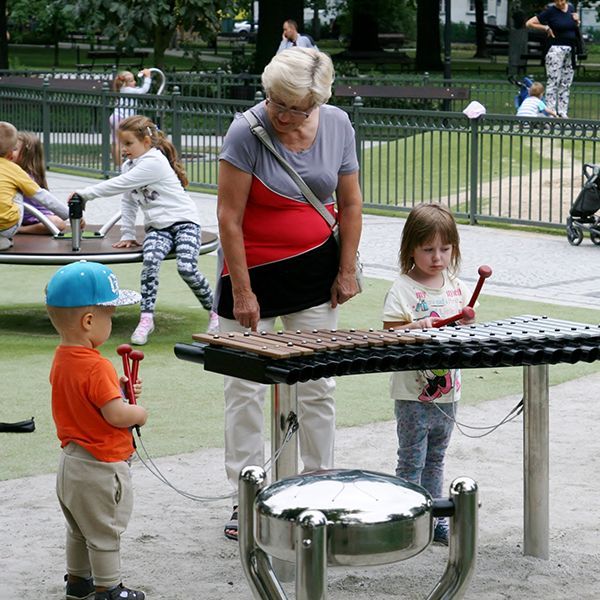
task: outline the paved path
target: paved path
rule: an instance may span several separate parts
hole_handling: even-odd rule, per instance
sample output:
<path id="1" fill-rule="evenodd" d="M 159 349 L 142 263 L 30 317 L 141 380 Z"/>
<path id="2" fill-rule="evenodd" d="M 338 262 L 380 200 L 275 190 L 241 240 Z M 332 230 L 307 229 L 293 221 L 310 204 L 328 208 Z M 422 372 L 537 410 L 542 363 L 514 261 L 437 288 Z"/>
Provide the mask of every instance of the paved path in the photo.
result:
<path id="1" fill-rule="evenodd" d="M 600 248 L 593 245 L 587 236 L 579 247 L 573 247 L 567 242 L 566 235 L 558 236 L 484 227 L 460 225 L 461 251 L 463 256 L 461 277 L 472 286 L 476 282 L 478 265 L 486 264 L 492 267 L 493 275 L 486 283 L 485 292 L 496 295 L 543 301 L 571 306 L 600 308 Z M 397 274 L 397 256 L 404 219 L 369 215 L 365 215 L 362 240 L 360 248 L 367 276 L 391 280 Z M 49 172 L 48 178 L 50 188 L 61 200 L 76 189 L 98 181 L 91 179 Z M 192 197 L 197 201 L 203 226 L 208 230 L 217 232 L 216 207 L 216 195 L 192 193 Z M 102 223 L 119 208 L 119 197 L 90 202 L 86 210 L 86 219 L 92 223 Z"/>

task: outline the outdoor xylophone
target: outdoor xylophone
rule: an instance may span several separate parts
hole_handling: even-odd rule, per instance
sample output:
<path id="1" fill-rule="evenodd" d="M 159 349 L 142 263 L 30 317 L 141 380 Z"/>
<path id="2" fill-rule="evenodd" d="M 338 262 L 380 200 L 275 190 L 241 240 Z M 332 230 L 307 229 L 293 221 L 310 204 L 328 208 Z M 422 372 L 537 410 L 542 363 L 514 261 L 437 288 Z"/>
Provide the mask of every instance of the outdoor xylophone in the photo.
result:
<path id="1" fill-rule="evenodd" d="M 194 344 L 176 344 L 175 353 L 178 358 L 203 364 L 206 370 L 263 383 L 284 383 L 289 385 L 325 377 L 367 373 L 426 369 L 500 367 L 585 362 L 592 362 L 600 358 L 600 326 L 530 315 L 526 315 L 507 319 L 464 326 L 417 330 L 316 330 L 309 332 L 266 332 L 213 334 L 194 334 Z"/>

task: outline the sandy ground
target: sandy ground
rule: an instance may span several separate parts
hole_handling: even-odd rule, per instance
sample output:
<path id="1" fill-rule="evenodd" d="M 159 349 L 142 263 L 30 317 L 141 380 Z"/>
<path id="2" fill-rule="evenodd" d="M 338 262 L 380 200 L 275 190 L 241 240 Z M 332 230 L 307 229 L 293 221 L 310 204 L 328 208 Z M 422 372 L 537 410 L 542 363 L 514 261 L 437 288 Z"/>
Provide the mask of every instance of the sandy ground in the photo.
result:
<path id="1" fill-rule="evenodd" d="M 467 475 L 477 480 L 481 491 L 480 538 L 477 567 L 466 597 L 472 599 L 591 599 L 600 597 L 600 528 L 597 510 L 600 473 L 600 403 L 589 392 L 600 387 L 600 374 L 551 388 L 551 510 L 550 560 L 546 561 L 522 556 L 522 417 L 510 422 L 491 435 L 473 440 L 456 431 L 450 446 L 446 472 L 448 483 L 456 476 Z M 132 520 L 123 541 L 122 554 L 124 582 L 145 590 L 150 600 L 223 600 L 252 598 L 239 561 L 237 544 L 223 538 L 222 527 L 229 514 L 229 501 L 199 502 L 185 499 L 155 479 L 138 460 L 134 466 L 136 504 Z M 62 518 L 54 494 L 53 474 L 0 482 L 0 532 L 0 599 L 63 599 L 62 577 L 64 570 L 64 538 Z M 430 546 L 422 555 L 406 561 L 378 567 L 329 570 L 329 599 L 412 599 L 426 598 L 444 569 L 449 551 L 442 546 Z M 395 423 L 389 422 L 339 430 L 337 438 L 337 466 L 393 472 L 395 453 Z M 156 460 L 161 470 L 175 485 L 202 496 L 219 496 L 227 493 L 220 448 Z M 459 421 L 472 425 L 495 425 L 520 399 L 513 396 L 474 407 L 461 407 Z M 152 453 L 152 438 L 144 439 L 148 452 Z M 289 597 L 294 597 L 293 584 L 288 584 Z"/>

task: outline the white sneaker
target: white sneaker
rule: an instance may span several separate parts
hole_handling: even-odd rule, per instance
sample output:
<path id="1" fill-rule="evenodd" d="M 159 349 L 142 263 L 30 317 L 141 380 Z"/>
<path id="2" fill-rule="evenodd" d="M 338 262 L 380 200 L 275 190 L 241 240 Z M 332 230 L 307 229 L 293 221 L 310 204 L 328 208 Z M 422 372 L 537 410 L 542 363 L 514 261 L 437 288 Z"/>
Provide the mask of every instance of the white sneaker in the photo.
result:
<path id="1" fill-rule="evenodd" d="M 207 329 L 207 333 L 212 334 L 217 334 L 220 330 L 219 317 L 217 313 L 213 311 L 210 311 L 209 319 L 209 323 Z"/>
<path id="2" fill-rule="evenodd" d="M 136 328 L 131 337 L 131 343 L 135 345 L 144 345 L 147 343 L 149 335 L 154 331 L 154 323 L 152 317 L 142 316 L 137 327 Z"/>
<path id="3" fill-rule="evenodd" d="M 13 245 L 13 242 L 11 238 L 1 237 L 0 238 L 0 251 L 6 250 L 10 249 Z"/>

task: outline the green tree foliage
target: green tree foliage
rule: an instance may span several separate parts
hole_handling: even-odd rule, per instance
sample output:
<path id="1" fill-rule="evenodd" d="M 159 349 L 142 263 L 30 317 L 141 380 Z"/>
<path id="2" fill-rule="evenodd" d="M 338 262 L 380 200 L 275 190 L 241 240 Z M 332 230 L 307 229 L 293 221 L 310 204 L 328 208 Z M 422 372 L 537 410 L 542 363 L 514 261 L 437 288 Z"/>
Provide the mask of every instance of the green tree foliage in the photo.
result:
<path id="1" fill-rule="evenodd" d="M 206 38 L 215 37 L 219 29 L 222 14 L 234 12 L 238 3 L 234 0 L 129 0 L 125 2 L 114 0 L 66 0 L 65 6 L 73 15 L 80 28 L 91 34 L 101 31 L 118 49 L 129 50 L 142 46 L 150 45 L 154 51 L 154 64 L 160 67 L 164 66 L 164 54 L 178 28 L 185 30 L 191 30 Z"/>
<path id="2" fill-rule="evenodd" d="M 8 26 L 11 42 L 16 43 L 39 43 L 54 44 L 54 64 L 58 66 L 58 43 L 62 37 L 73 29 L 73 22 L 65 8 L 63 0 L 12 0 L 8 5 Z"/>

